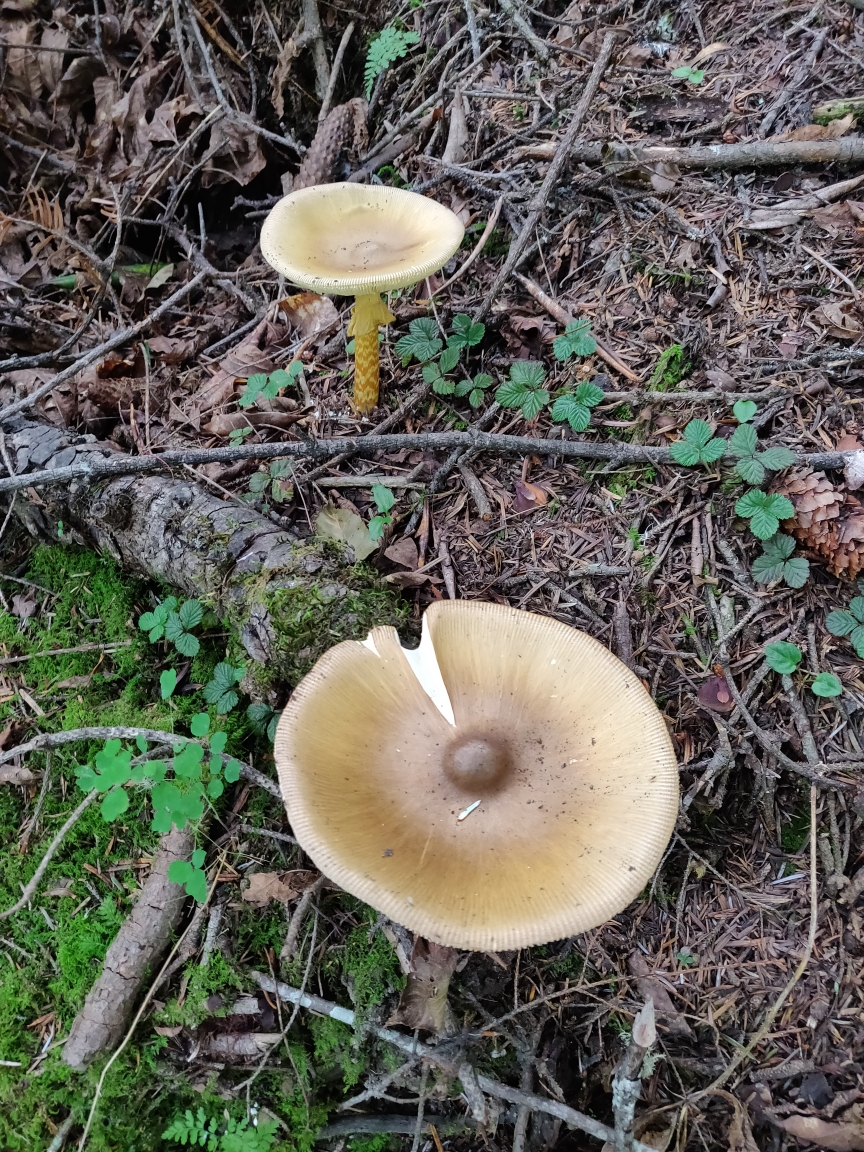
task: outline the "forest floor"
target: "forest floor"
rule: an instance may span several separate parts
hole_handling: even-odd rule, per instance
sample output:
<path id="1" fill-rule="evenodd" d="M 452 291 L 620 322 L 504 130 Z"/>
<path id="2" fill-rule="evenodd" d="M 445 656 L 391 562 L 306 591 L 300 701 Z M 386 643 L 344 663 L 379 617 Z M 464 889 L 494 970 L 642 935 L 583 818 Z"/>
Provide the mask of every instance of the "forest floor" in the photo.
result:
<path id="1" fill-rule="evenodd" d="M 239 449 L 174 469 L 218 498 L 256 508 L 293 541 L 346 532 L 374 596 L 356 622 L 360 634 L 382 604 L 410 638 L 427 604 L 448 597 L 491 600 L 555 618 L 593 635 L 637 672 L 665 718 L 679 759 L 682 801 L 678 825 L 654 880 L 627 910 L 584 936 L 515 952 L 465 954 L 450 984 L 451 1069 L 401 1052 L 381 1036 L 405 986 L 398 931 L 352 897 L 322 884 L 294 840 L 280 799 L 247 775 L 226 785 L 197 831 L 210 889 L 204 915 L 184 909 L 178 957 L 102 1081 L 103 1057 L 84 1075 L 61 1062 L 63 1040 L 155 860 L 148 792 L 135 790 L 119 819 L 87 807 L 22 909 L 0 921 L 0 1150 L 171 1148 L 203 1116 L 212 1149 L 495 1150 L 599 1148 L 560 1106 L 613 1126 L 613 1082 L 643 1002 L 654 999 L 659 1033 L 643 1070 L 635 1137 L 657 1149 L 864 1148 L 863 870 L 864 654 L 855 580 L 864 561 L 856 458 L 836 454 L 864 447 L 864 191 L 864 144 L 855 129 L 864 29 L 860 3 L 582 2 L 409 0 L 386 11 L 362 0 L 243 5 L 227 0 L 49 5 L 4 0 L 0 15 L 0 448 L 5 463 L 15 411 L 136 457 L 166 450 Z M 33 735 L 96 727 L 185 732 L 203 708 L 239 758 L 274 780 L 268 721 L 328 639 L 311 638 L 257 712 L 240 681 L 231 707 L 201 699 L 218 666 L 243 668 L 236 634 L 206 611 L 184 660 L 137 625 L 172 589 L 127 571 L 63 523 L 29 536 L 47 488 L 30 485 L 8 495 L 0 532 L 0 915 L 17 902 L 59 827 L 81 800 L 75 773 L 105 745 L 103 737 L 7 757 Z M 346 300 L 294 294 L 263 261 L 257 239 L 266 212 L 289 187 L 351 178 L 415 189 L 450 207 L 466 224 L 465 244 L 440 274 L 390 299 L 396 319 L 383 334 L 380 408 L 362 420 L 352 410 Z M 416 437 L 320 462 L 267 459 L 268 446 L 374 433 Z M 534 441 L 521 455 L 489 449 L 451 458 L 433 434 L 475 429 Z M 261 986 L 276 979 L 357 1013 L 354 1026 L 289 1004 Z M 512 1092 L 478 1102 L 454 1072 L 461 1061 Z M 593 74 L 596 91 L 563 155 L 568 122 Z M 272 397 L 240 405 L 249 377 L 269 377 Z M 441 374 L 441 347 L 467 328 L 456 367 Z M 381 66 L 383 29 L 403 54 Z M 322 102 L 335 109 L 313 148 Z M 385 516 L 380 544 L 367 531 L 374 516 Z"/>

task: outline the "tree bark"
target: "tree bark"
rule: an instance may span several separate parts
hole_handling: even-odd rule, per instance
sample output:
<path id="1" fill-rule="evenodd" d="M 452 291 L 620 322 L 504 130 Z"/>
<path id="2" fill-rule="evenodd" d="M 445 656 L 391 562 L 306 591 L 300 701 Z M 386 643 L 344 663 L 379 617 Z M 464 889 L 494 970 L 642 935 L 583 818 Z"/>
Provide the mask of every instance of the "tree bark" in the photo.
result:
<path id="1" fill-rule="evenodd" d="M 315 540 L 300 541 L 252 508 L 217 497 L 191 478 L 177 479 L 166 465 L 159 473 L 79 480 L 19 494 L 14 510 L 29 532 L 40 539 L 73 541 L 110 555 L 128 572 L 165 582 L 185 595 L 204 599 L 236 631 L 248 655 L 258 664 L 278 671 L 280 680 L 294 684 L 325 649 L 341 639 L 364 635 L 371 624 L 394 623 L 400 618 L 395 593 L 347 564 L 337 548 Z M 15 416 L 3 424 L 16 475 L 31 470 L 60 468 L 85 459 L 120 456 L 109 445 Z"/>

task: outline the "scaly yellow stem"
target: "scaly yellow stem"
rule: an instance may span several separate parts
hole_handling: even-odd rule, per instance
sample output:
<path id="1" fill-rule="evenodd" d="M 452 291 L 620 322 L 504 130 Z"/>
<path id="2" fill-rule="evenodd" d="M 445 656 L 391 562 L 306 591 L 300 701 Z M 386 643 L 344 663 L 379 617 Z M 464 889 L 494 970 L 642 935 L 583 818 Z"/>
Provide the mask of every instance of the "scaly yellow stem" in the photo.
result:
<path id="1" fill-rule="evenodd" d="M 390 323 L 395 317 L 381 299 L 379 293 L 357 297 L 347 331 L 348 336 L 355 339 L 355 352 L 354 406 L 360 414 L 365 414 L 373 410 L 377 403 L 379 392 L 379 363 L 378 330 L 379 325 Z"/>

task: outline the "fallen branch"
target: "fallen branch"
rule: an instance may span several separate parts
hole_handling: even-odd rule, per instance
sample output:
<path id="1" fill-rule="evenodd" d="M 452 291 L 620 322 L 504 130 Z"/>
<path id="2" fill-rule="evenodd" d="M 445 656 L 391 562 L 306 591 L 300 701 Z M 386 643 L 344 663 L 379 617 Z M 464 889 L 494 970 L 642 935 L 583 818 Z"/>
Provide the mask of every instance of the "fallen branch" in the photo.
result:
<path id="1" fill-rule="evenodd" d="M 610 171 L 621 171 L 641 166 L 654 166 L 659 163 L 675 165 L 680 168 L 724 171 L 800 164 L 821 165 L 833 163 L 853 165 L 864 163 L 864 137 L 846 137 L 834 140 L 812 141 L 784 141 L 758 140 L 733 144 L 693 145 L 687 147 L 610 144 L 600 141 L 575 144 L 569 150 L 569 159 L 575 163 L 601 163 Z M 562 144 L 530 145 L 516 150 L 519 156 L 532 159 L 557 160 Z"/>
<path id="2" fill-rule="evenodd" d="M 60 655 L 82 653 L 90 651 L 97 651 L 108 654 L 131 644 L 131 639 L 113 644 L 90 643 L 72 647 L 41 652 L 35 652 L 20 656 L 12 657 L 7 657 L 0 659 L 0 667 L 29 661 L 33 659 L 52 657 Z"/>
<path id="3" fill-rule="evenodd" d="M 615 1135 L 612 1128 L 564 1104 L 513 1088 L 482 1075 L 473 1075 L 470 1065 L 458 1063 L 458 1058 L 448 1058 L 448 1045 L 445 1041 L 434 1047 L 418 1042 L 414 1037 L 365 1021 L 364 1028 L 408 1055 L 424 1060 L 457 1076 L 470 1070 L 475 1084 L 487 1095 L 557 1117 L 569 1126 L 602 1140 L 613 1142 Z M 262 990 L 278 997 L 282 1000 L 343 1023 L 353 1028 L 355 1024 L 355 1013 L 320 997 L 306 993 L 282 983 L 263 973 L 253 971 L 249 973 Z M 632 1146 L 635 1152 L 650 1152 L 649 1146 L 635 1140 Z"/>
<path id="4" fill-rule="evenodd" d="M 668 447 L 630 444 L 616 441 L 560 440 L 488 433 L 478 429 L 461 432 L 385 434 L 315 440 L 287 441 L 209 449 L 172 449 L 156 454 L 141 456 L 114 454 L 100 458 L 96 447 L 90 444 L 77 445 L 81 458 L 74 463 L 0 478 L 0 493 L 45 485 L 68 484 L 72 481 L 84 479 L 97 480 L 166 472 L 168 467 L 278 458 L 322 459 L 347 453 L 394 452 L 403 449 L 440 451 L 469 450 L 502 454 L 554 456 L 608 461 L 617 466 L 632 464 L 674 464 Z M 844 468 L 853 450 L 796 454 L 796 463 L 818 470 Z"/>
<path id="5" fill-rule="evenodd" d="M 107 951 L 102 968 L 73 1024 L 63 1050 L 62 1061 L 75 1070 L 83 1071 L 101 1053 L 114 1047 L 121 1039 L 133 1005 L 143 983 L 166 946 L 181 914 L 185 897 L 184 886 L 168 881 L 168 869 L 172 862 L 186 859 L 194 846 L 194 835 L 191 829 L 173 830 L 163 835 L 149 875 L 133 908 Z"/>

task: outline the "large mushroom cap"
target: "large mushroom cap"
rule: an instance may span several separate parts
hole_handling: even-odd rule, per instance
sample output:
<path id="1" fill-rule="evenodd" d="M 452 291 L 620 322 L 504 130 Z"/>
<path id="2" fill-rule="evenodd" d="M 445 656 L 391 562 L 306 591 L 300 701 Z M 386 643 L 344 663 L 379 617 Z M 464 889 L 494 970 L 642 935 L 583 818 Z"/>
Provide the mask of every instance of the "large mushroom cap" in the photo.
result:
<path id="1" fill-rule="evenodd" d="M 563 938 L 593 928 L 628 906 L 651 877 L 671 836 L 678 808 L 678 768 L 665 722 L 635 674 L 591 637 L 556 621 L 493 603 L 459 601 L 435 603 L 425 612 L 420 649 L 406 653 L 392 628 L 375 628 L 365 642 L 343 642 L 325 654 L 294 692 L 277 729 L 275 752 L 281 787 L 295 835 L 321 871 L 349 892 L 420 935 L 445 945 L 478 950 L 516 948 Z"/>
<path id="2" fill-rule="evenodd" d="M 465 229 L 456 215 L 438 202 L 409 191 L 385 186 L 337 183 L 300 189 L 279 201 L 264 222 L 260 243 L 265 260 L 292 282 L 308 290 L 345 295 L 360 295 L 410 286 L 439 270 L 458 249 Z"/>

